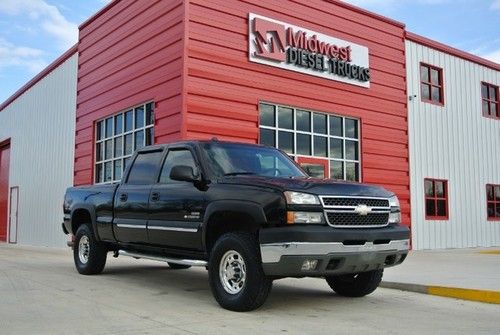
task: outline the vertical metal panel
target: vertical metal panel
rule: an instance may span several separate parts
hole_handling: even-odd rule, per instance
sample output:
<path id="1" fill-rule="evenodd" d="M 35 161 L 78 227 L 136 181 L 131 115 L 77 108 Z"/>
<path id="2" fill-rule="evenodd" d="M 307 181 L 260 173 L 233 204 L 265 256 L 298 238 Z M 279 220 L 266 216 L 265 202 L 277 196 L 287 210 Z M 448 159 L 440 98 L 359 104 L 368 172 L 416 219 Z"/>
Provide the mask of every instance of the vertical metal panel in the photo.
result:
<path id="1" fill-rule="evenodd" d="M 500 72 L 411 41 L 406 41 L 408 95 L 416 94 L 417 98 L 409 102 L 409 118 L 412 224 L 413 248 L 418 249 L 455 248 L 500 245 L 500 222 L 487 221 L 486 202 L 486 183 L 500 184 L 500 121 L 483 117 L 481 107 L 481 80 L 500 86 Z M 448 180 L 449 202 L 449 221 L 433 221 L 425 220 L 424 183 L 425 177 Z M 443 107 L 421 102 L 419 66 L 420 61 L 443 68 L 445 103 Z"/>
<path id="2" fill-rule="evenodd" d="M 186 96 L 187 112 L 185 117 L 186 139 L 205 139 L 216 136 L 220 139 L 250 142 L 258 142 L 258 103 L 264 101 L 361 119 L 361 152 L 363 181 L 386 186 L 397 193 L 402 203 L 404 225 L 410 225 L 409 204 L 409 179 L 404 42 L 404 26 L 374 18 L 366 13 L 362 13 L 346 8 L 340 3 L 315 0 L 307 2 L 293 1 L 282 2 L 269 0 L 253 1 L 193 0 L 187 2 L 188 23 Z M 254 13 L 357 43 L 368 47 L 372 79 L 369 89 L 248 62 L 248 13 Z M 397 150 L 385 150 L 386 146 L 394 146 Z"/>
<path id="3" fill-rule="evenodd" d="M 77 64 L 78 55 L 76 53 L 65 61 L 0 112 L 0 142 L 4 139 L 11 138 L 10 187 L 19 186 L 18 221 L 18 243 L 28 245 L 51 246 L 64 246 L 66 237 L 61 231 L 62 205 L 65 189 L 72 185 L 74 148 Z"/>

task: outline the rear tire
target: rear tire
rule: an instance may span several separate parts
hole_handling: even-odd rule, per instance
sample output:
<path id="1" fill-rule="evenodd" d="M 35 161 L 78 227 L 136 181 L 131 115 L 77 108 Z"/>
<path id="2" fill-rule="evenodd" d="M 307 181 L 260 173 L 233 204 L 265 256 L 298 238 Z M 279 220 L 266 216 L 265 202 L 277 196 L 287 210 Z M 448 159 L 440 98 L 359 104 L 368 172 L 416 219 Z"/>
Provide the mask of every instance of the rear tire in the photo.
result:
<path id="1" fill-rule="evenodd" d="M 91 228 L 87 225 L 83 223 L 77 230 L 75 237 L 75 243 L 73 251 L 74 260 L 77 271 L 81 274 L 86 275 L 92 275 L 101 273 L 105 266 L 108 250 L 104 244 L 96 240 Z"/>
<path id="2" fill-rule="evenodd" d="M 217 240 L 211 252 L 209 263 L 209 280 L 211 289 L 214 296 L 219 305 L 228 310 L 241 312 L 254 310 L 261 306 L 266 300 L 272 286 L 272 280 L 264 274 L 261 263 L 261 259 L 257 241 L 255 237 L 248 233 L 238 232 L 224 234 Z"/>
<path id="3" fill-rule="evenodd" d="M 172 269 L 187 269 L 191 267 L 190 265 L 186 265 L 174 263 L 168 262 L 169 267 Z"/>
<path id="4" fill-rule="evenodd" d="M 373 271 L 365 272 L 357 274 L 347 274 L 334 276 L 330 276 L 325 278 L 330 287 L 339 295 L 349 297 L 363 297 L 375 291 L 381 282 L 383 274 L 383 270 L 375 270 Z"/>

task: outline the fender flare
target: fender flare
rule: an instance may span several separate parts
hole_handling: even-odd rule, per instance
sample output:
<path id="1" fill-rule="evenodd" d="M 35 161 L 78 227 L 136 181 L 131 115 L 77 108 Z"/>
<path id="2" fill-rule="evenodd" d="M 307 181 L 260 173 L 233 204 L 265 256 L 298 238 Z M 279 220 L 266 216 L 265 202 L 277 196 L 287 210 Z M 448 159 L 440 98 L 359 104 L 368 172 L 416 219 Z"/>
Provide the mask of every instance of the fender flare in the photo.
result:
<path id="1" fill-rule="evenodd" d="M 96 215 L 94 206 L 89 204 L 83 203 L 77 203 L 72 206 L 71 213 L 71 228 L 73 224 L 73 219 L 74 213 L 78 210 L 85 210 L 90 214 L 92 227 L 96 240 L 100 241 L 101 240 L 98 233 L 97 226 Z"/>
<path id="2" fill-rule="evenodd" d="M 237 200 L 219 200 L 209 204 L 205 212 L 204 218 L 201 229 L 202 233 L 202 244 L 205 251 L 207 246 L 206 242 L 208 229 L 208 224 L 211 217 L 214 213 L 227 211 L 232 212 L 244 214 L 250 216 L 256 224 L 256 225 L 260 226 L 266 223 L 267 219 L 263 209 L 261 205 L 257 203 L 249 201 Z"/>

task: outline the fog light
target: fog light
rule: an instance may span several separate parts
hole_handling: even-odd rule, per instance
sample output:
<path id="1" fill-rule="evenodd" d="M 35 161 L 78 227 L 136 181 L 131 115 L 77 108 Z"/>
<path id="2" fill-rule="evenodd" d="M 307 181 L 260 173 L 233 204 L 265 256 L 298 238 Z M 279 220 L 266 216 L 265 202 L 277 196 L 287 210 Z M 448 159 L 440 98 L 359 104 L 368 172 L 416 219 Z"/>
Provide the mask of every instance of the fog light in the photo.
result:
<path id="1" fill-rule="evenodd" d="M 399 212 L 391 212 L 389 216 L 389 223 L 392 224 L 399 224 L 401 221 L 401 213 Z"/>
<path id="2" fill-rule="evenodd" d="M 303 263 L 301 269 L 303 271 L 312 271 L 316 269 L 318 262 L 318 260 L 306 259 Z"/>

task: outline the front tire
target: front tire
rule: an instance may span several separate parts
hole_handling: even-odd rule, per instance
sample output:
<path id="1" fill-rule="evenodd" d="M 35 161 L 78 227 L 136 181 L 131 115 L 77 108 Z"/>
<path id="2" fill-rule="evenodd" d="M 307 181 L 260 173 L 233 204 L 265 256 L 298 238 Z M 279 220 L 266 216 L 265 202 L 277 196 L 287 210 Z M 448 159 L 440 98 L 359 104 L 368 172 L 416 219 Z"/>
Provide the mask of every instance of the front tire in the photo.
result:
<path id="1" fill-rule="evenodd" d="M 237 232 L 239 233 L 228 233 L 221 236 L 217 241 L 211 252 L 209 263 L 209 280 L 211 289 L 214 296 L 219 305 L 224 308 L 229 310 L 241 312 L 254 310 L 261 306 L 266 300 L 272 286 L 272 280 L 264 274 L 261 263 L 260 253 L 256 239 L 252 234 Z"/>
<path id="2" fill-rule="evenodd" d="M 75 237 L 75 245 L 73 251 L 75 265 L 78 272 L 84 275 L 92 275 L 101 273 L 105 266 L 108 250 L 104 244 L 96 240 L 92 231 L 88 225 L 84 224 L 78 228 Z"/>
<path id="3" fill-rule="evenodd" d="M 363 297 L 375 291 L 381 282 L 383 274 L 383 270 L 375 270 L 356 274 L 348 274 L 333 276 L 329 276 L 325 278 L 330 287 L 339 295 L 349 297 Z"/>

